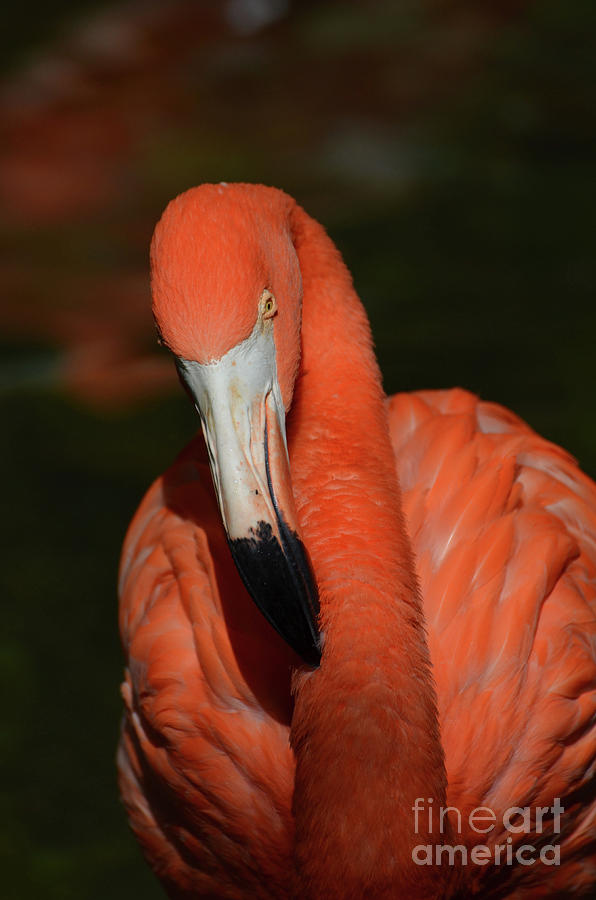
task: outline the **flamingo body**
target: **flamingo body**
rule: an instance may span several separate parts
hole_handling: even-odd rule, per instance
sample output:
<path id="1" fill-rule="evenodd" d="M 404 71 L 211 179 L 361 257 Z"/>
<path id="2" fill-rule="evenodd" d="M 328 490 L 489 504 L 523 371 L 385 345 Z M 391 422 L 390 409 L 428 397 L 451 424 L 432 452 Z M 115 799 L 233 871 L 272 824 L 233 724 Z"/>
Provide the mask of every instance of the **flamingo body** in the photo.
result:
<path id="1" fill-rule="evenodd" d="M 596 812 L 596 487 L 565 452 L 540 437 L 513 414 L 461 390 L 399 394 L 384 400 L 367 356 L 369 339 L 356 305 L 356 323 L 338 366 L 362 364 L 362 394 L 354 386 L 348 407 L 337 375 L 331 391 L 323 376 L 309 387 L 308 366 L 316 367 L 316 338 L 324 328 L 308 307 L 312 284 L 335 281 L 334 305 L 355 303 L 337 257 L 316 226 L 302 220 L 304 230 L 294 237 L 304 285 L 303 344 L 296 384 L 283 391 L 288 402 L 288 445 L 297 515 L 321 593 L 322 657 L 320 669 L 301 669 L 299 657 L 258 611 L 233 564 L 209 470 L 204 438 L 197 436 L 147 493 L 130 527 L 122 555 L 120 625 L 127 663 L 123 694 L 126 708 L 119 755 L 120 785 L 130 821 L 147 858 L 171 896 L 235 898 L 453 896 L 516 897 L 589 896 L 596 882 L 595 832 Z M 508 807 L 549 807 L 562 799 L 561 866 L 476 866 L 435 874 L 410 866 L 410 846 L 427 838 L 412 835 L 411 797 L 429 796 L 462 812 L 462 824 L 450 818 L 454 844 L 541 843 L 553 839 L 553 817 L 545 815 L 545 834 L 510 834 L 500 825 L 484 836 L 471 829 L 466 816 L 476 807 L 489 807 L 500 821 Z M 379 428 L 379 460 L 366 462 L 350 417 L 360 403 L 363 415 L 375 408 L 367 434 Z M 383 538 L 389 522 L 407 546 L 396 568 Z M 369 464 L 375 487 L 367 507 L 357 478 Z M 423 647 L 416 656 L 421 622 L 425 623 L 437 705 Z M 405 586 L 392 596 L 382 580 L 384 567 Z M 343 455 L 320 456 L 330 433 Z M 298 238 L 308 234 L 312 272 Z M 409 728 L 430 734 L 427 745 L 410 737 Z M 394 606 L 406 605 L 405 619 L 394 623 Z M 384 530 L 375 536 L 375 503 Z M 232 338 L 236 343 L 252 324 L 248 321 Z M 396 659 L 391 648 L 406 634 Z M 384 646 L 382 632 L 398 635 Z M 217 354 L 227 349 L 220 333 Z M 382 499 L 391 496 L 385 519 Z"/>

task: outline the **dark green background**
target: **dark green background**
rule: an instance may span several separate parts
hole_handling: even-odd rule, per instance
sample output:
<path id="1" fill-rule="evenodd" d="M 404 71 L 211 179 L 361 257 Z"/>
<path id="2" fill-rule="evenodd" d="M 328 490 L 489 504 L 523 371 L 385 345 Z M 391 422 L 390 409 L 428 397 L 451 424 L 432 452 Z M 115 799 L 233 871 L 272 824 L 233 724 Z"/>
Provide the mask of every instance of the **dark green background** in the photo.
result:
<path id="1" fill-rule="evenodd" d="M 594 244 L 596 220 L 596 152 L 595 3 L 548 0 L 499 33 L 480 69 L 443 103 L 413 121 L 418 140 L 409 143 L 415 174 L 405 174 L 406 187 L 382 202 L 383 172 L 374 181 L 375 202 L 367 201 L 366 172 L 352 204 L 342 183 L 329 180 L 319 194 L 308 175 L 312 160 L 307 153 L 289 160 L 244 154 L 241 142 L 218 173 L 216 155 L 193 179 L 274 180 L 294 193 L 325 223 L 344 254 L 371 318 L 387 391 L 460 385 L 511 407 L 537 429 L 575 454 L 588 472 L 596 475 Z M 113 758 L 118 729 L 121 661 L 116 628 L 115 574 L 124 530 L 146 486 L 165 467 L 197 425 L 182 394 L 102 413 L 51 387 L 13 388 L 10 378 L 1 398 L 3 468 L 2 659 L 6 692 L 2 710 L 3 787 L 1 893 L 4 898 L 148 898 L 162 896 L 129 835 L 116 795 Z M 9 51 L 14 64 L 51 35 L 80 4 L 64 3 L 36 11 L 35 21 L 15 15 Z M 178 185 L 165 158 L 157 163 L 170 194 L 192 183 L 192 162 L 182 165 Z M 23 341 L 5 346 L 4 366 L 35 357 L 39 346 Z M 355 40 L 355 30 L 335 28 L 337 41 Z M 313 29 L 330 27 L 323 17 L 310 21 Z M 279 120 L 290 114 L 279 97 Z M 374 30 L 357 40 L 378 41 Z"/>

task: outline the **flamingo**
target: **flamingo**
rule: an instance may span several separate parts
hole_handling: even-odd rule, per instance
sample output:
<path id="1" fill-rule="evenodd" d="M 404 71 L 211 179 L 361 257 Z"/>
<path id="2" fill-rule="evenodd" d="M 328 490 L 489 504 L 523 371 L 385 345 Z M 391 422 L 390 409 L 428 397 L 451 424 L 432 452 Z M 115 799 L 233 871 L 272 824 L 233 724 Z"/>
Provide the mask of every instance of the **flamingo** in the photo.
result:
<path id="1" fill-rule="evenodd" d="M 170 898 L 383 898 L 592 896 L 596 879 L 596 487 L 566 452 L 542 438 L 512 413 L 460 389 L 384 395 L 365 312 L 346 267 L 326 231 L 285 193 L 265 186 L 221 184 L 194 187 L 171 202 L 157 225 L 151 248 L 153 309 L 158 331 L 199 414 L 203 429 L 145 495 L 125 539 L 120 572 L 120 628 L 126 659 L 123 726 L 119 752 L 120 789 L 133 830 Z M 436 847 L 452 847 L 452 861 L 434 858 Z"/>

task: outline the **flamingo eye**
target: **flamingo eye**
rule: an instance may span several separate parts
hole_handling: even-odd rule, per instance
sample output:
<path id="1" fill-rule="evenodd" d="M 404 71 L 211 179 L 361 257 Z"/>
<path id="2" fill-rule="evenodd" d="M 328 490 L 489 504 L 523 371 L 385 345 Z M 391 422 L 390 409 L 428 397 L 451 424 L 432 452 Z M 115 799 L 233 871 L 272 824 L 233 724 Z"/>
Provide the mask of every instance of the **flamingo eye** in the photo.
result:
<path id="1" fill-rule="evenodd" d="M 269 291 L 265 291 L 262 296 L 261 301 L 262 319 L 268 319 L 273 317 L 277 311 L 277 306 L 275 298 Z"/>

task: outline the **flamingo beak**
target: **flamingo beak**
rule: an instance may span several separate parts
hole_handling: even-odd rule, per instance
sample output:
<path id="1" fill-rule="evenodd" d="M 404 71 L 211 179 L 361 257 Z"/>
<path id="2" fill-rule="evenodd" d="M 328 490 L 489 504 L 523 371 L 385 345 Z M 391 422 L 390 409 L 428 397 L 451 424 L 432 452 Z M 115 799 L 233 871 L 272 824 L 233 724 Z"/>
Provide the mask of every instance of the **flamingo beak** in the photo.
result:
<path id="1" fill-rule="evenodd" d="M 228 541 L 235 564 L 249 593 L 264 616 L 290 646 L 310 665 L 318 665 L 321 657 L 317 619 L 319 611 L 318 593 L 307 553 L 299 535 L 291 481 L 285 429 L 285 412 L 276 373 L 275 348 L 271 326 L 258 321 L 251 336 L 213 363 L 202 364 L 177 358 L 177 367 L 181 378 L 191 395 L 200 416 L 214 484 Z"/>

